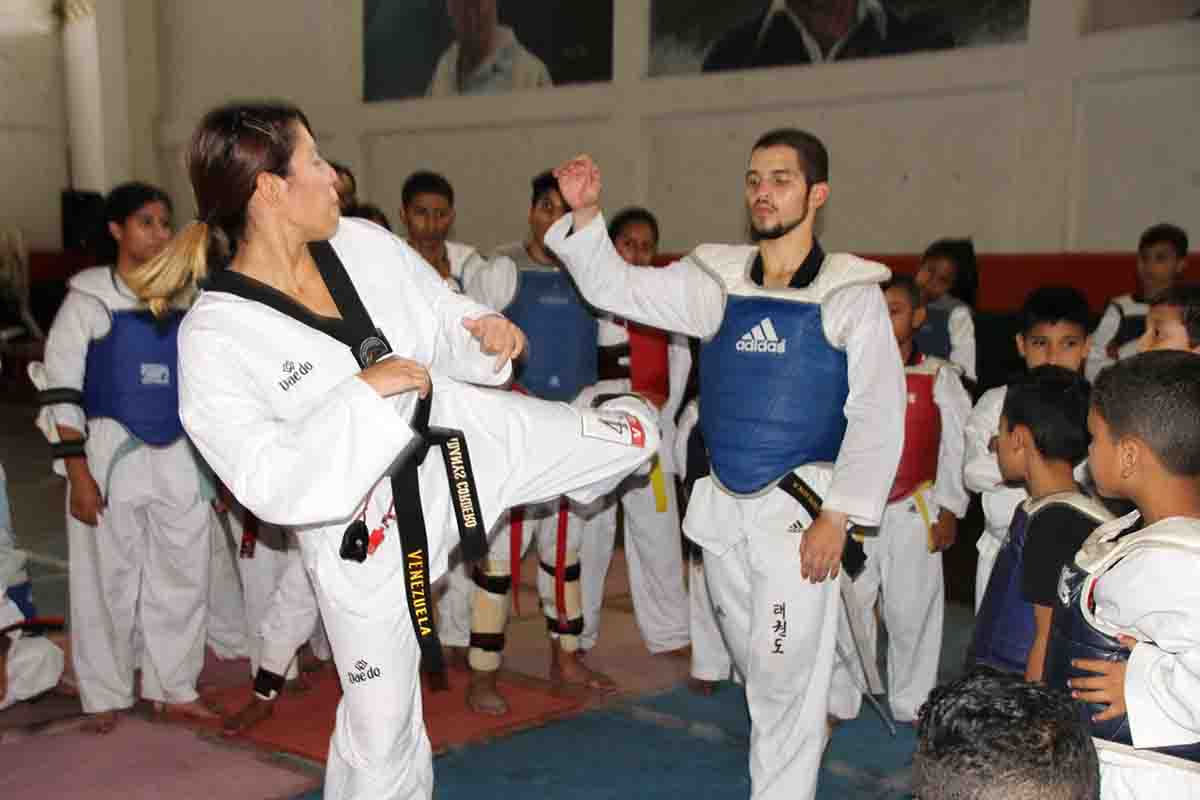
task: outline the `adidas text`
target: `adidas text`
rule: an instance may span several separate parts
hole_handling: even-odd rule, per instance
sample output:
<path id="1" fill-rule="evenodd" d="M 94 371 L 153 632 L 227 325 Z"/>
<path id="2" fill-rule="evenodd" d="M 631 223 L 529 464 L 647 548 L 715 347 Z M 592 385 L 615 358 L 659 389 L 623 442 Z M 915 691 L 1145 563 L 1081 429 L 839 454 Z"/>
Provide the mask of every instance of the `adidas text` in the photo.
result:
<path id="1" fill-rule="evenodd" d="M 738 341 L 736 345 L 736 350 L 743 352 L 758 352 L 777 353 L 781 354 L 786 352 L 786 340 L 776 342 L 772 342 L 760 340 L 747 340 L 743 338 Z"/>

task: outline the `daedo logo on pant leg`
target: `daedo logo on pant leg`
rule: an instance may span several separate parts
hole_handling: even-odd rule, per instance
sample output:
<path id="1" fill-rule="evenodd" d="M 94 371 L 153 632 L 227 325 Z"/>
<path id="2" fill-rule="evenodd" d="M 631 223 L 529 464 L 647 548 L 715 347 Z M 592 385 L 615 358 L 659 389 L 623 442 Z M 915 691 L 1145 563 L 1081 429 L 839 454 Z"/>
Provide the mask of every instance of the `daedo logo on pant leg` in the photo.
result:
<path id="1" fill-rule="evenodd" d="M 740 352 L 780 354 L 785 354 L 787 340 L 779 338 L 769 317 L 764 319 L 741 337 L 736 344 L 736 350 Z"/>
<path id="2" fill-rule="evenodd" d="M 364 660 L 360 659 L 353 664 L 354 671 L 347 673 L 347 678 L 351 684 L 356 684 L 363 683 L 381 676 L 381 670 L 377 667 L 372 666 Z"/>

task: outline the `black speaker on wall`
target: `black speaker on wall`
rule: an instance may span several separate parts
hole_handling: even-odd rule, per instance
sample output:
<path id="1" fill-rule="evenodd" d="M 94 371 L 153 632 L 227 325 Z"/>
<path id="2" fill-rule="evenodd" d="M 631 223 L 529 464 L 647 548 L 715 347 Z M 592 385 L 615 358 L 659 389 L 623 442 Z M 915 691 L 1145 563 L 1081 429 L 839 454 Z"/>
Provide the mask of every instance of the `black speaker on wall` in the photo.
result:
<path id="1" fill-rule="evenodd" d="M 62 192 L 61 200 L 63 249 L 72 250 L 82 250 L 93 248 L 102 232 L 104 216 L 104 198 L 100 193 L 92 191 L 78 191 L 69 189 Z"/>

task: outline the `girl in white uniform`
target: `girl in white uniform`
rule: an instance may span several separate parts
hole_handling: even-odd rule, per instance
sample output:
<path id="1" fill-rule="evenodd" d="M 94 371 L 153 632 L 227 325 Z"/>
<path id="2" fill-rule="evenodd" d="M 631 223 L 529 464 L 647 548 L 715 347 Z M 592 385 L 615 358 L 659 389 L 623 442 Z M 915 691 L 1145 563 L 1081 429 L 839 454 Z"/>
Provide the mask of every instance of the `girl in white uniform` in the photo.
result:
<path id="1" fill-rule="evenodd" d="M 283 105 L 232 105 L 206 114 L 192 140 L 188 162 L 201 220 L 179 236 L 138 290 L 157 309 L 186 299 L 198 279 L 210 281 L 184 321 L 180 337 L 181 417 L 205 459 L 240 502 L 260 519 L 294 528 L 314 584 L 343 687 L 326 773 L 325 798 L 431 798 L 432 757 L 422 718 L 418 671 L 419 651 L 436 652 L 427 597 L 428 584 L 445 571 L 454 517 L 461 529 L 487 530 L 508 505 L 537 501 L 574 489 L 581 500 L 591 500 L 648 459 L 659 438 L 648 407 L 628 398 L 600 412 L 585 412 L 458 382 L 502 383 L 525 339 L 505 318 L 449 290 L 402 241 L 370 223 L 339 218 L 333 172 L 317 153 L 306 119 L 298 109 Z M 419 460 L 436 428 L 453 426 L 469 444 L 471 454 L 445 446 L 443 457 Z M 334 301 L 332 291 L 344 300 L 356 294 L 376 333 L 351 337 L 356 305 Z M 347 265 L 344 273 L 323 277 L 316 259 Z M 420 490 L 394 496 L 388 473 L 402 485 L 411 479 Z M 408 546 L 409 536 L 427 533 L 427 546 Z M 426 430 L 415 413 L 429 414 Z"/>
<path id="2" fill-rule="evenodd" d="M 199 701 L 195 685 L 203 664 L 210 550 L 210 505 L 203 495 L 194 453 L 178 425 L 173 337 L 164 345 L 146 319 L 136 316 L 141 304 L 127 285 L 170 238 L 170 202 L 162 190 L 142 184 L 125 184 L 113 190 L 106 203 L 108 230 L 117 243 L 115 265 L 89 269 L 77 274 L 50 330 L 45 353 L 46 384 L 39 427 L 51 437 L 68 479 L 67 527 L 70 561 L 70 628 L 72 655 L 84 711 L 95 716 L 90 727 L 104 733 L 116 724 L 118 712 L 134 705 L 134 671 L 141 669 L 141 696 L 174 714 L 214 717 Z M 133 397 L 123 409 L 96 408 L 96 398 Z M 157 418 L 146 423 L 146 407 L 161 398 Z M 143 342 L 156 339 L 162 350 L 146 350 Z"/>
<path id="3" fill-rule="evenodd" d="M 663 435 L 656 470 L 648 477 L 629 478 L 616 492 L 581 511 L 582 533 L 580 548 L 581 584 L 584 624 L 579 647 L 590 651 L 598 639 L 605 582 L 615 545 L 618 504 L 624 509 L 624 547 L 635 619 L 650 653 L 685 653 L 690 642 L 688 604 L 684 583 L 680 520 L 675 480 L 677 472 L 674 456 L 674 420 L 681 403 L 692 361 L 686 337 L 669 333 L 667 347 L 667 396 L 660 398 Z M 659 236 L 657 220 L 645 209 L 633 208 L 617 214 L 610 226 L 611 238 L 624 259 L 632 265 L 650 267 L 657 252 Z M 625 359 L 638 359 L 626 322 L 605 314 L 598 319 L 600 347 L 625 346 L 629 351 Z M 600 379 L 594 387 L 596 394 L 632 391 L 633 378 Z"/>

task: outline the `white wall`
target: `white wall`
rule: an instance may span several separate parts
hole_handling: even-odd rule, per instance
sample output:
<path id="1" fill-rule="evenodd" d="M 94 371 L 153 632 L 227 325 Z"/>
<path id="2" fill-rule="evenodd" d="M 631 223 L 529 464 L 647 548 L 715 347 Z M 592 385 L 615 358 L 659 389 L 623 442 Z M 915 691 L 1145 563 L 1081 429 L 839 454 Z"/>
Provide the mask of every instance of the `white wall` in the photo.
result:
<path id="1" fill-rule="evenodd" d="M 1169 218 L 1200 234 L 1200 163 L 1195 156 L 1200 114 L 1200 23 L 1186 22 L 1085 35 L 1088 0 L 1033 0 L 1028 40 L 1021 43 L 825 66 L 645 80 L 650 0 L 616 0 L 615 82 L 488 97 L 361 103 L 361 3 L 335 0 L 161 0 L 157 9 L 161 74 L 158 136 L 161 174 L 183 211 L 192 204 L 181 157 L 191 130 L 205 110 L 232 97 L 287 97 L 308 111 L 326 155 L 349 163 L 359 175 L 361 195 L 380 204 L 395 220 L 402 180 L 413 169 L 426 166 L 446 173 L 460 194 L 457 237 L 487 247 L 524 235 L 529 177 L 578 151 L 593 152 L 604 170 L 607 207 L 644 202 L 662 218 L 665 248 L 681 250 L 699 241 L 739 239 L 745 230 L 740 186 L 748 149 L 756 136 L 774 125 L 797 125 L 820 134 L 831 150 L 833 198 L 823 221 L 827 246 L 864 251 L 915 251 L 940 235 L 973 235 L 982 251 L 1129 249 L 1147 224 Z"/>
<path id="2" fill-rule="evenodd" d="M 68 184 L 67 135 L 64 105 L 62 48 L 58 33 L 54 28 L 38 32 L 6 32 L 0 39 L 0 226 L 16 225 L 24 231 L 32 249 L 53 249 L 61 246 L 60 193 Z"/>

